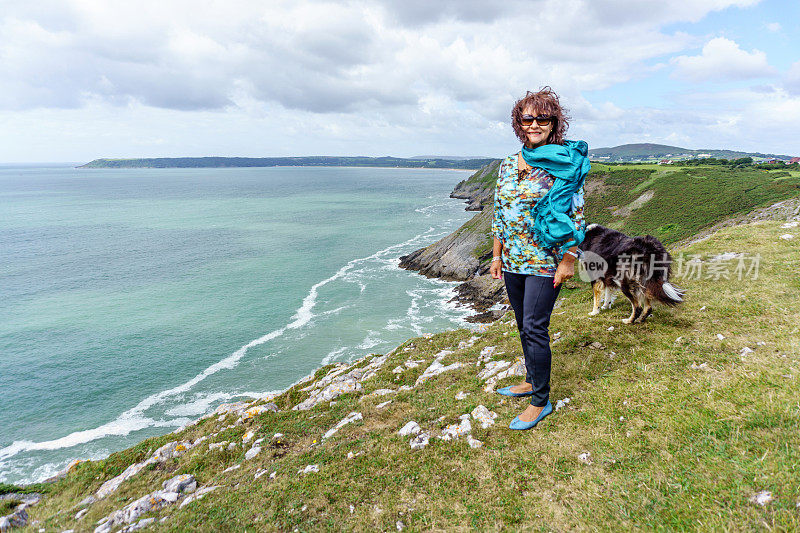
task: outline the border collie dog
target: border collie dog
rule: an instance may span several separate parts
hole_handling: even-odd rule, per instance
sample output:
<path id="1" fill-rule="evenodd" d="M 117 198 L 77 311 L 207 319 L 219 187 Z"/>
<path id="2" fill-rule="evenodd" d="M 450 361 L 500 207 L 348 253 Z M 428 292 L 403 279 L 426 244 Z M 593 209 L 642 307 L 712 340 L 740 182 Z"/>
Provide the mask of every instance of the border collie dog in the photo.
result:
<path id="1" fill-rule="evenodd" d="M 590 224 L 586 229 L 584 242 L 578 247 L 584 252 L 581 260 L 583 268 L 582 277 L 586 275 L 593 286 L 593 308 L 589 315 L 599 314 L 601 307 L 601 295 L 603 302 L 602 309 L 608 309 L 613 301 L 611 295 L 612 289 L 619 288 L 631 302 L 632 308 L 631 316 L 621 321 L 625 323 L 644 322 L 652 313 L 651 301 L 658 301 L 672 307 L 683 301 L 685 291 L 668 282 L 671 271 L 672 258 L 660 241 L 651 235 L 630 237 L 618 231 L 596 224 Z"/>

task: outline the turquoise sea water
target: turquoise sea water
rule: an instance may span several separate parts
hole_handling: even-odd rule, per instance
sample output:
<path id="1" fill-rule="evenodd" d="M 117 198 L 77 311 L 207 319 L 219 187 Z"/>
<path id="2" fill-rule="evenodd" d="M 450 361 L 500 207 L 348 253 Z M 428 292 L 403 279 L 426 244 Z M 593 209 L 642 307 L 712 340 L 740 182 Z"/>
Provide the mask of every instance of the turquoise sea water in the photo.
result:
<path id="1" fill-rule="evenodd" d="M 0 167 L 0 482 L 26 483 L 47 478 L 75 458 L 99 458 L 153 435 L 166 433 L 240 395 L 256 396 L 286 388 L 322 364 L 388 351 L 409 337 L 466 325 L 467 310 L 448 303 L 454 285 L 397 268 L 398 257 L 445 236 L 471 217 L 462 201 L 447 198 L 451 190 L 468 172 L 442 170 L 290 167 L 280 168 L 87 170 L 58 167 Z"/>

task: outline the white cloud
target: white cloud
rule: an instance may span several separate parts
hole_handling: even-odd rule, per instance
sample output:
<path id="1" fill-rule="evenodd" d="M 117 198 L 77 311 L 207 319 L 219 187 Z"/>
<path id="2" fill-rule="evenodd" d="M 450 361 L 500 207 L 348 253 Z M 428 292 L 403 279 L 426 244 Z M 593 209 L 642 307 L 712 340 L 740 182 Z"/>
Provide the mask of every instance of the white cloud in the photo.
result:
<path id="1" fill-rule="evenodd" d="M 768 64 L 765 52 L 757 50 L 750 52 L 741 49 L 737 43 L 722 37 L 718 37 L 707 42 L 698 56 L 677 56 L 670 61 L 676 67 L 673 73 L 673 77 L 685 79 L 696 82 L 713 81 L 742 80 L 774 75 L 775 69 Z"/>
<path id="2" fill-rule="evenodd" d="M 94 131 L 100 140 L 88 144 L 83 133 L 58 144 L 85 157 L 125 155 L 126 138 L 137 138 L 156 155 L 215 153 L 237 155 L 287 155 L 307 152 L 313 130 L 320 150 L 332 154 L 409 154 L 434 152 L 491 154 L 517 142 L 508 124 L 511 103 L 527 91 L 550 84 L 573 113 L 573 135 L 590 135 L 598 141 L 647 131 L 655 112 L 622 110 L 623 100 L 592 105 L 583 96 L 587 91 L 605 89 L 649 76 L 663 67 L 668 57 L 697 45 L 695 36 L 662 28 L 673 23 L 698 21 L 712 11 L 753 6 L 758 0 L 678 0 L 658 3 L 635 0 L 512 0 L 488 3 L 477 0 L 444 0 L 440 2 L 385 0 L 326 1 L 322 0 L 230 0 L 224 3 L 199 0 L 141 0 L 134 4 L 121 0 L 43 0 L 46 9 L 35 8 L 26 0 L 5 0 L 0 22 L 0 108 L 4 119 L 33 129 L 64 130 L 56 122 L 82 116 L 83 131 Z M 42 144 L 14 145 L 12 137 L 8 145 L 0 144 L 0 159 L 31 159 Z M 751 72 L 764 54 L 739 50 Z M 114 133 L 102 133 L 106 114 L 116 115 Z"/>
<path id="3" fill-rule="evenodd" d="M 794 95 L 800 95 L 800 60 L 791 66 L 784 78 L 784 87 L 787 92 Z"/>
<path id="4" fill-rule="evenodd" d="M 775 33 L 777 33 L 781 31 L 782 27 L 780 23 L 776 22 L 771 22 L 773 23 L 769 23 L 765 24 L 765 28 L 769 31 Z"/>

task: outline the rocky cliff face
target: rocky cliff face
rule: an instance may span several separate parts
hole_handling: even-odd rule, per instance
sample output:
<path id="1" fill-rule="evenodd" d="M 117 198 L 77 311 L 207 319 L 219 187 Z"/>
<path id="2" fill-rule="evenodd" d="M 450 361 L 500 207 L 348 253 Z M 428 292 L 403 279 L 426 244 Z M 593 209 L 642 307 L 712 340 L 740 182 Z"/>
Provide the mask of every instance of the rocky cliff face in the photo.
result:
<path id="1" fill-rule="evenodd" d="M 490 234 L 492 217 L 492 209 L 487 209 L 480 212 L 454 232 L 425 248 L 420 249 L 400 258 L 400 267 L 412 270 L 416 270 L 428 277 L 436 277 L 451 281 L 463 281 L 471 279 L 479 271 L 483 256 L 491 253 L 491 248 L 487 248 L 487 242 L 491 242 Z"/>
<path id="2" fill-rule="evenodd" d="M 464 199 L 468 201 L 467 211 L 481 211 L 486 206 L 492 206 L 494 187 L 500 162 L 496 161 L 478 170 L 475 174 L 457 184 L 450 196 L 452 198 Z"/>
<path id="3" fill-rule="evenodd" d="M 467 211 L 481 211 L 453 233 L 426 247 L 413 252 L 400 258 L 400 267 L 416 271 L 428 277 L 435 277 L 451 281 L 465 281 L 456 288 L 458 295 L 454 300 L 471 306 L 481 314 L 471 317 L 476 321 L 490 321 L 500 316 L 502 312 L 487 311 L 490 307 L 506 299 L 503 280 L 495 280 L 488 274 L 492 255 L 492 242 L 491 227 L 493 212 L 493 197 L 499 160 L 484 167 L 456 186 L 449 197 L 467 200 Z"/>

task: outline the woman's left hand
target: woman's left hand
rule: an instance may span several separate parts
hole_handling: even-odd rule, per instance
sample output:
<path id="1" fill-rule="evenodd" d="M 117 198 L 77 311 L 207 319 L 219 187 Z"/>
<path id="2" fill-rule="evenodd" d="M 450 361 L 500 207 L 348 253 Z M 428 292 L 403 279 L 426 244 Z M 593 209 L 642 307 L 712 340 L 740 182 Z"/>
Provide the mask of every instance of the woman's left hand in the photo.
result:
<path id="1" fill-rule="evenodd" d="M 575 261 L 571 259 L 562 259 L 557 268 L 554 278 L 554 288 L 558 287 L 562 282 L 568 280 L 574 276 L 574 265 Z"/>

